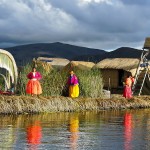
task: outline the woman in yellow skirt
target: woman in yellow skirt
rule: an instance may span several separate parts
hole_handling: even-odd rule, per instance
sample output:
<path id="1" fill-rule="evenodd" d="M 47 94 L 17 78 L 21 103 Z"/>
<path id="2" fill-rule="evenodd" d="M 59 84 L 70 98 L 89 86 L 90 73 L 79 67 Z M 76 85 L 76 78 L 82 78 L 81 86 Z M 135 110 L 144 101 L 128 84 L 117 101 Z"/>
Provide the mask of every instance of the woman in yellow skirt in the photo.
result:
<path id="1" fill-rule="evenodd" d="M 75 75 L 73 71 L 70 71 L 70 75 L 68 79 L 69 91 L 69 97 L 75 98 L 79 96 L 79 85 L 77 76 Z"/>
<path id="2" fill-rule="evenodd" d="M 42 91 L 41 85 L 39 81 L 42 77 L 40 73 L 36 71 L 36 69 L 34 66 L 32 69 L 32 73 L 31 71 L 27 76 L 27 77 L 29 80 L 26 87 L 26 92 L 27 94 L 31 94 L 32 96 L 35 95 L 39 95 L 43 92 Z"/>

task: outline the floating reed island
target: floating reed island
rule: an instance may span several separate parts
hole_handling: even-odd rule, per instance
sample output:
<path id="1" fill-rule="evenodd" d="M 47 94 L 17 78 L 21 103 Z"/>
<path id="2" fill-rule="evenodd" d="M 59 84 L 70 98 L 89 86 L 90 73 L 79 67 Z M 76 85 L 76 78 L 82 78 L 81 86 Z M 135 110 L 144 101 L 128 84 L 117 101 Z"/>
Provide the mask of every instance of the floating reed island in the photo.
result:
<path id="1" fill-rule="evenodd" d="M 7 96 L 5 95 L 0 95 L 0 114 L 18 114 L 31 113 L 54 112 L 62 112 L 85 111 L 90 111 L 94 110 L 99 111 L 99 110 L 120 109 L 144 108 L 150 108 L 150 96 L 146 96 L 134 97 L 128 100 L 122 97 L 122 95 L 114 95 L 110 98 L 104 98 L 103 92 L 103 88 L 104 84 L 101 72 L 98 68 L 92 68 L 95 63 L 87 62 L 73 61 L 69 63 L 69 64 L 62 68 L 52 68 L 52 66 L 45 62 L 37 61 L 30 65 L 30 63 L 23 67 L 19 69 L 19 73 L 18 80 L 16 87 L 16 95 Z M 42 86 L 43 92 L 40 97 L 33 97 L 26 95 L 26 85 L 28 81 L 26 76 L 31 70 L 33 64 L 37 66 L 37 70 L 41 73 L 43 77 L 40 81 Z M 73 69 L 79 79 L 80 97 L 76 98 L 72 98 L 68 97 L 68 87 L 67 83 L 69 69 Z M 2 80 L 1 85 L 5 85 Z"/>
<path id="2" fill-rule="evenodd" d="M 112 110 L 127 109 L 150 108 L 150 96 L 144 96 L 132 97 L 134 98 L 128 100 L 124 98 L 120 95 L 113 95 L 112 98 L 108 99 L 96 98 L 77 98 L 73 99 L 68 97 L 59 96 L 61 97 L 44 97 L 40 96 L 38 99 L 38 97 L 24 96 L 2 96 L 1 94 L 0 99 L 0 114 L 21 114 L 28 113 L 55 112 L 62 112 L 89 111 L 98 110 L 96 111 L 103 110 L 107 110 L 114 109 Z"/>

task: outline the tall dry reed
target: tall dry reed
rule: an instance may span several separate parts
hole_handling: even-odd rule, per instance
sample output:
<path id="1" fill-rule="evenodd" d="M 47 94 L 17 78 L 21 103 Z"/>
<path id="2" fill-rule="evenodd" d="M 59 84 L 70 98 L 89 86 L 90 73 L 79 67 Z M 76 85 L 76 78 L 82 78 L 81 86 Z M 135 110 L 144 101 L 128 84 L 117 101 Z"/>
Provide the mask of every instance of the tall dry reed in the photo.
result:
<path id="1" fill-rule="evenodd" d="M 68 96 L 68 91 L 67 80 L 69 75 L 67 71 L 59 71 L 54 69 L 48 70 L 50 71 L 45 70 L 45 68 L 41 66 L 37 66 L 37 71 L 39 71 L 42 75 L 43 77 L 41 81 L 40 80 L 42 87 L 43 91 L 42 95 L 45 96 Z M 98 97 L 102 97 L 103 82 L 102 79 L 100 71 L 95 69 L 93 70 L 83 70 L 75 69 L 74 71 L 79 80 L 80 96 L 83 97 L 90 97 L 94 98 Z M 24 95 L 26 94 L 25 91 L 26 85 L 28 80 L 26 76 L 32 69 L 32 65 L 31 64 L 27 64 L 20 72 L 19 75 L 18 86 L 18 94 Z"/>
<path id="2" fill-rule="evenodd" d="M 81 96 L 86 97 L 90 97 L 94 98 L 98 97 L 102 97 L 102 93 L 103 85 L 102 77 L 100 72 L 101 71 L 97 69 L 89 70 L 81 70 L 75 69 L 75 72 L 78 77 L 79 81 L 80 93 Z"/>

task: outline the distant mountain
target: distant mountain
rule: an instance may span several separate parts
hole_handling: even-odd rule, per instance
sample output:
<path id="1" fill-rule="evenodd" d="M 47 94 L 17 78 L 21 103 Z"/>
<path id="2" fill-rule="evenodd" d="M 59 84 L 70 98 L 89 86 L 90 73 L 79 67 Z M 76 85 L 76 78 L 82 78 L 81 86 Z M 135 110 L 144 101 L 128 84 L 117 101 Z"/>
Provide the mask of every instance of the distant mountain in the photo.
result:
<path id="1" fill-rule="evenodd" d="M 126 47 L 123 47 L 119 48 L 113 51 L 105 53 L 101 55 L 87 55 L 75 57 L 74 60 L 82 60 L 87 61 L 87 60 L 95 62 L 99 62 L 99 61 L 104 59 L 107 58 L 140 58 L 142 51 L 137 49 Z"/>
<path id="2" fill-rule="evenodd" d="M 106 58 L 140 58 L 142 51 L 137 49 L 126 47 L 122 47 L 120 48 L 119 48 L 115 50 L 108 53 L 107 54 L 106 56 L 105 54 Z"/>
<path id="3" fill-rule="evenodd" d="M 30 61 L 34 58 L 40 57 L 54 57 L 65 58 L 70 60 L 87 61 L 91 61 L 96 63 L 106 58 L 140 58 L 142 51 L 137 49 L 126 47 L 122 47 L 117 49 L 113 51 L 107 52 L 103 50 L 99 49 L 95 49 L 77 46 L 58 42 L 54 43 L 41 43 L 24 45 L 7 48 L 4 48 L 7 50 L 13 55 L 17 63 L 17 65 L 24 65 L 28 62 L 32 62 Z M 148 57 L 150 60 L 150 55 Z"/>
<path id="4" fill-rule="evenodd" d="M 65 58 L 71 60 L 73 60 L 73 58 L 77 58 L 81 56 L 91 55 L 90 56 L 96 55 L 100 56 L 108 52 L 102 50 L 83 47 L 66 44 L 61 43 L 57 42 L 55 43 L 41 43 L 24 45 L 7 48 L 3 48 L 6 50 L 10 52 L 14 57 L 17 63 L 17 65 L 23 65 L 30 61 L 34 58 L 36 58 L 40 56 L 43 57 L 54 57 Z"/>

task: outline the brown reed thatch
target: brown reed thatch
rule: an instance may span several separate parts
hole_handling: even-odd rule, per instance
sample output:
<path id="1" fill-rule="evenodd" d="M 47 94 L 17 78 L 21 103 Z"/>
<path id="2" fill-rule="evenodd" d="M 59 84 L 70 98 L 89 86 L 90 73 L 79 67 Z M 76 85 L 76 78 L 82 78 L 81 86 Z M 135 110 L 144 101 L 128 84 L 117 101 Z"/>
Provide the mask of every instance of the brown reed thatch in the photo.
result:
<path id="1" fill-rule="evenodd" d="M 145 40 L 144 47 L 142 48 L 149 49 L 150 49 L 150 37 L 147 37 Z"/>
<path id="2" fill-rule="evenodd" d="M 68 59 L 60 58 L 52 58 L 42 57 L 38 57 L 37 60 L 39 61 L 46 62 L 52 66 L 53 68 L 57 68 L 60 69 L 67 65 L 70 61 Z"/>
<path id="3" fill-rule="evenodd" d="M 110 59 L 105 59 L 96 64 L 93 68 L 106 69 L 120 69 L 131 72 L 134 77 L 136 70 L 139 63 L 139 59 L 129 58 L 108 58 Z"/>
<path id="4" fill-rule="evenodd" d="M 96 64 L 93 68 L 100 69 L 102 74 L 104 85 L 105 88 L 109 87 L 114 88 L 123 87 L 123 83 L 127 75 L 132 74 L 132 76 L 135 76 L 136 71 L 139 64 L 139 59 L 129 58 L 108 58 L 110 59 L 105 59 Z"/>
<path id="5" fill-rule="evenodd" d="M 134 76 L 136 72 L 136 70 L 139 64 L 140 60 L 141 59 L 131 58 L 107 58 L 109 59 L 105 59 L 101 61 L 94 66 L 93 67 L 93 68 L 102 69 L 120 69 L 124 70 L 128 72 L 132 72 L 130 73 Z M 149 74 L 150 72 L 150 66 L 148 66 L 149 70 Z M 145 67 L 141 68 L 143 70 L 144 68 Z M 148 61 L 149 63 L 150 65 L 150 61 Z"/>
<path id="6" fill-rule="evenodd" d="M 61 112 L 65 111 L 69 112 L 74 111 L 101 110 L 112 109 L 122 109 L 141 108 L 150 108 L 150 96 L 146 96 L 134 97 L 131 99 L 126 99 L 120 95 L 113 95 L 111 99 L 93 98 L 77 98 L 73 99 L 68 97 L 39 97 L 41 98 L 26 96 L 0 96 L 0 102 L 1 100 L 0 107 L 0 114 L 12 114 L 27 113 L 31 113 L 50 112 Z"/>
<path id="7" fill-rule="evenodd" d="M 77 69 L 82 70 L 91 70 L 91 69 L 95 64 L 92 62 L 78 61 L 72 61 L 64 67 L 64 70 L 70 71 L 71 70 Z"/>
<path id="8" fill-rule="evenodd" d="M 45 73 L 48 73 L 53 69 L 50 63 L 49 65 L 48 63 L 37 60 L 33 60 L 33 62 L 36 68 L 37 66 L 38 68 L 41 67 L 47 72 Z"/>

